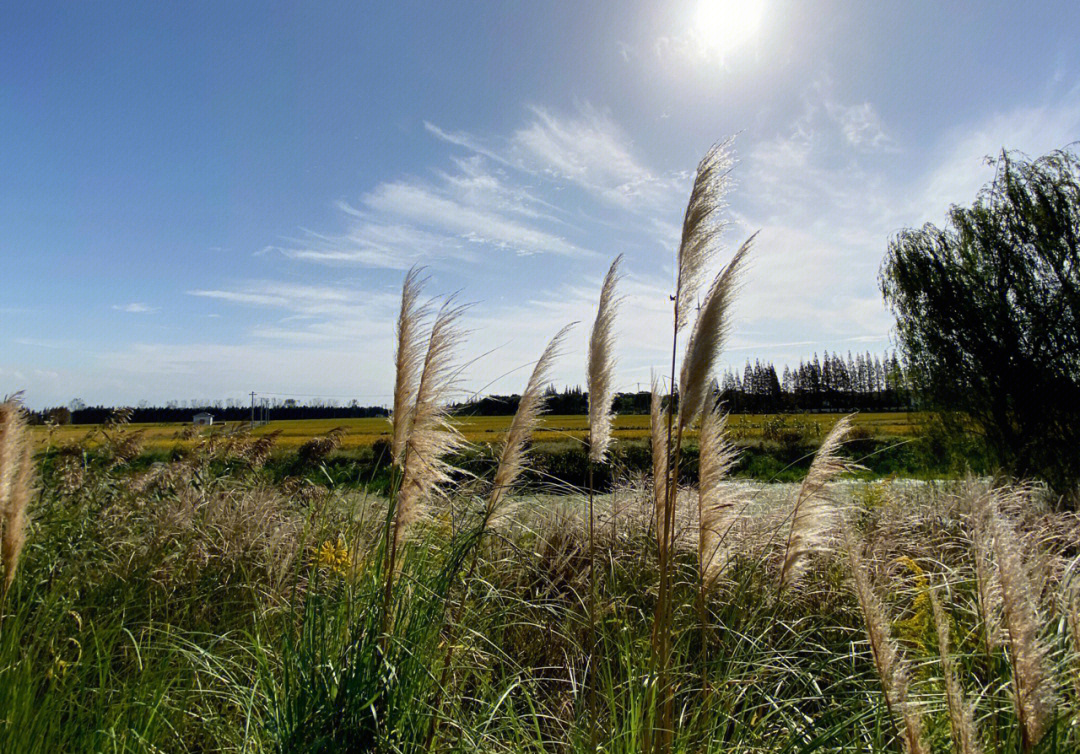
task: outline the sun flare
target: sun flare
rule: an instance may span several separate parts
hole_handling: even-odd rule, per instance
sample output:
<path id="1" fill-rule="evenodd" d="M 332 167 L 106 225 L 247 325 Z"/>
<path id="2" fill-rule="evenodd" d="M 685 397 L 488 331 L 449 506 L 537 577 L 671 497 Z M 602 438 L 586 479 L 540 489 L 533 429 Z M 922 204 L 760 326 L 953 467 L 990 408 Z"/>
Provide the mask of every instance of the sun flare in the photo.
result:
<path id="1" fill-rule="evenodd" d="M 754 37 L 761 25 L 764 13 L 764 5 L 762 0 L 700 0 L 694 16 L 694 24 L 695 32 L 702 45 L 714 52 L 724 55 L 732 52 Z"/>

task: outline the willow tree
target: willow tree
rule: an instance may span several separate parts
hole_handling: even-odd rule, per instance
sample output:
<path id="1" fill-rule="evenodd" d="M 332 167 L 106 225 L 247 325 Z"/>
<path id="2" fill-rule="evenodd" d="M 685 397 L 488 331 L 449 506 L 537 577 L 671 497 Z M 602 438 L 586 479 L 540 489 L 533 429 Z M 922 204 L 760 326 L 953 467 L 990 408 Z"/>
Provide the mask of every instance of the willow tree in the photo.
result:
<path id="1" fill-rule="evenodd" d="M 1074 150 L 1066 148 L 1033 160 L 1019 154 L 1003 152 L 995 163 L 996 178 L 981 189 L 971 207 L 951 206 L 945 228 L 932 225 L 903 230 L 890 242 L 881 273 L 881 291 L 896 316 L 899 341 L 910 364 L 914 387 L 930 405 L 962 416 L 968 430 L 981 432 L 1003 468 L 1019 477 L 1040 477 L 1062 494 L 1074 495 L 1080 478 L 1080 266 L 1080 160 Z"/>

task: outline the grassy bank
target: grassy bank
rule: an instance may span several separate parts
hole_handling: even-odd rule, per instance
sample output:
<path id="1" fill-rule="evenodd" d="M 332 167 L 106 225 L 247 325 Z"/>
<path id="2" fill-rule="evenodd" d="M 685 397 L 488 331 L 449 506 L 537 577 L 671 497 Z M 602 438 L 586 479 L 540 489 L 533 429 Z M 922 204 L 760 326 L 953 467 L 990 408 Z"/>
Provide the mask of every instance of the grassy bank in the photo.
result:
<path id="1" fill-rule="evenodd" d="M 589 616 L 583 493 L 560 482 L 547 496 L 521 495 L 489 538 L 475 538 L 481 480 L 464 476 L 404 550 L 388 616 L 384 611 L 384 500 L 351 487 L 280 475 L 269 456 L 205 445 L 177 460 L 149 465 L 139 455 L 61 453 L 45 463 L 24 555 L 0 623 L 0 750 L 24 752 L 591 751 L 592 724 L 604 752 L 641 751 L 651 674 L 649 646 L 657 576 L 651 493 L 632 480 L 597 500 L 599 613 Z M 976 734 L 988 750 L 1017 751 L 1024 729 L 1012 700 L 1017 676 L 998 621 L 1008 620 L 1005 604 L 981 593 L 979 534 L 989 501 L 1013 551 L 988 554 L 990 569 L 1017 568 L 1031 607 L 1026 640 L 1045 683 L 1036 691 L 1054 695 L 1038 752 L 1076 751 L 1078 617 L 1069 574 L 1080 533 L 1075 516 L 1052 513 L 1037 492 L 989 494 L 973 481 L 941 484 L 848 480 L 832 487 L 831 504 L 848 510 L 859 560 L 829 546 L 818 552 L 799 586 L 780 587 L 778 575 L 797 486 L 734 483 L 744 503 L 728 547 L 729 564 L 707 599 L 704 628 L 695 609 L 694 494 L 680 496 L 674 610 L 675 750 L 689 752 L 832 752 L 896 750 L 898 724 L 883 693 L 853 566 L 880 602 L 881 619 L 908 676 L 905 705 L 918 716 L 927 745 L 943 751 L 951 746 L 946 680 L 929 595 L 944 602 L 953 671 L 971 704 Z M 314 472 L 335 475 L 333 455 Z"/>

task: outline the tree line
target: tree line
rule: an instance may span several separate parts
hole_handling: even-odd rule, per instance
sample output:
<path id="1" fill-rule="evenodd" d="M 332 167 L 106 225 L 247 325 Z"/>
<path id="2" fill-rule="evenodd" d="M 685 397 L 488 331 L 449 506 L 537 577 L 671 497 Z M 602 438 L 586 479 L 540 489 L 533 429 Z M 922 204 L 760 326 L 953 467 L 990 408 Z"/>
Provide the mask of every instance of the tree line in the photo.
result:
<path id="1" fill-rule="evenodd" d="M 216 422 L 247 422 L 251 420 L 251 407 L 232 402 L 219 402 L 188 402 L 184 407 L 175 402 L 161 406 L 142 405 L 131 408 L 130 421 L 134 423 L 190 423 L 196 413 L 210 413 Z M 383 406 L 361 406 L 355 401 L 347 405 L 333 405 L 323 402 L 304 404 L 290 399 L 283 401 L 278 401 L 256 404 L 255 411 L 256 421 L 263 415 L 263 408 L 267 409 L 269 419 L 276 420 L 334 419 L 386 417 L 390 412 Z M 55 407 L 31 414 L 30 421 L 39 425 L 50 421 L 59 424 L 98 424 L 106 421 L 116 412 L 116 407 L 106 406 L 85 406 L 76 401 L 69 406 Z"/>
<path id="2" fill-rule="evenodd" d="M 713 397 L 732 413 L 766 413 L 856 411 L 904 411 L 913 408 L 904 361 L 894 353 L 876 357 L 868 353 L 844 357 L 826 352 L 821 358 L 815 353 L 810 361 L 801 361 L 794 370 L 785 364 L 781 378 L 772 363 L 757 360 L 752 364 L 748 360 L 742 371 L 727 370 L 712 386 Z M 588 413 L 588 394 L 579 385 L 558 390 L 550 387 L 545 399 L 549 414 L 574 415 Z M 492 395 L 459 404 L 453 408 L 456 415 L 493 416 L 511 414 L 517 409 L 519 395 Z M 630 393 L 616 393 L 613 405 L 616 414 L 645 414 L 649 412 L 651 395 L 647 390 Z"/>
<path id="3" fill-rule="evenodd" d="M 841 411 L 908 411 L 911 399 L 906 386 L 906 368 L 896 354 L 842 356 L 825 352 L 822 359 L 815 353 L 810 361 L 802 361 L 793 369 L 785 365 L 780 378 L 772 362 L 748 361 L 741 373 L 730 369 L 712 384 L 712 395 L 732 413 L 764 413 Z M 273 420 L 337 419 L 385 417 L 390 413 L 385 406 L 361 406 L 356 400 L 344 405 L 320 399 L 305 403 L 292 399 L 262 399 L 255 407 L 256 421 L 265 414 Z M 198 413 L 211 413 L 216 422 L 246 422 L 251 420 L 251 407 L 237 401 L 191 401 L 173 401 L 161 406 L 142 404 L 131 408 L 130 421 L 137 423 L 187 423 Z M 89 407 L 77 399 L 67 406 L 51 407 L 30 415 L 32 423 L 99 424 L 110 419 L 117 407 L 98 405 Z M 519 395 L 490 395 L 455 404 L 453 414 L 464 416 L 498 416 L 514 414 L 518 405 Z M 559 390 L 549 386 L 547 394 L 548 413 L 559 415 L 580 415 L 588 412 L 588 394 L 578 385 Z M 650 405 L 649 391 L 616 393 L 612 407 L 616 414 L 648 414 Z"/>

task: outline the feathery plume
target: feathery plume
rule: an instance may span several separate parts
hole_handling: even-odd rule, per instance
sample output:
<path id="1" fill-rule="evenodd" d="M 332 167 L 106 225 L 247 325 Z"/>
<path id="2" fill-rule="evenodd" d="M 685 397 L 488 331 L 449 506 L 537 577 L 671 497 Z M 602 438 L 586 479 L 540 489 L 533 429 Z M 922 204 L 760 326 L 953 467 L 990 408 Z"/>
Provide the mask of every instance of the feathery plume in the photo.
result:
<path id="1" fill-rule="evenodd" d="M 3 536 L 0 548 L 2 555 L 0 559 L 4 566 L 4 579 L 0 595 L 7 593 L 13 583 L 18 562 L 25 540 L 26 512 L 31 494 L 32 452 L 30 442 L 24 438 L 22 445 L 21 461 L 9 500 L 3 530 Z"/>
<path id="2" fill-rule="evenodd" d="M 424 359 L 424 340 L 421 324 L 428 307 L 420 305 L 419 300 L 424 281 L 419 277 L 422 268 L 414 267 L 407 273 L 402 290 L 401 307 L 396 327 L 395 386 L 393 399 L 391 452 L 393 462 L 400 467 L 402 463 L 412 411 L 415 403 L 420 372 Z"/>
<path id="3" fill-rule="evenodd" d="M 1080 603 L 1080 591 L 1075 586 L 1070 591 L 1067 608 L 1067 620 L 1073 653 L 1074 671 L 1074 681 L 1077 695 L 1080 696 Z"/>
<path id="4" fill-rule="evenodd" d="M 898 731 L 904 750 L 909 754 L 930 754 L 922 740 L 921 718 L 910 707 L 907 702 L 908 674 L 906 663 L 901 655 L 898 647 L 892 638 L 884 607 L 874 591 L 867 577 L 866 568 L 850 531 L 845 524 L 842 529 L 858 602 L 862 613 L 874 663 L 882 688 L 891 719 L 901 726 Z"/>
<path id="5" fill-rule="evenodd" d="M 756 234 L 743 243 L 726 267 L 717 275 L 705 298 L 689 339 L 680 372 L 679 387 L 679 420 L 681 428 L 689 428 L 702 408 L 707 384 L 717 358 L 723 347 L 730 325 L 727 314 L 736 291 L 742 264 L 749 252 Z"/>
<path id="6" fill-rule="evenodd" d="M 9 399 L 0 404 L 0 533 L 0 563 L 3 580 L 0 586 L 0 596 L 5 595 L 13 582 L 18 561 L 25 539 L 26 513 L 31 493 L 33 467 L 31 442 L 27 435 L 24 416 L 21 407 L 15 399 Z"/>
<path id="7" fill-rule="evenodd" d="M 725 544 L 725 538 L 732 524 L 736 501 L 731 494 L 724 494 L 722 483 L 738 458 L 738 451 L 726 436 L 726 426 L 727 416 L 722 414 L 716 405 L 704 411 L 699 442 L 699 561 L 704 589 L 709 590 L 726 565 L 729 546 Z"/>
<path id="8" fill-rule="evenodd" d="M 728 149 L 729 141 L 713 146 L 699 163 L 684 218 L 678 257 L 678 277 L 676 287 L 675 329 L 680 331 L 688 322 L 688 315 L 694 304 L 694 299 L 703 282 L 704 275 L 717 251 L 718 241 L 726 226 L 726 222 L 717 218 L 726 205 L 725 197 L 730 185 L 729 175 L 733 162 Z"/>
<path id="9" fill-rule="evenodd" d="M 956 664 L 950 649 L 950 621 L 933 588 L 927 591 L 930 600 L 938 641 L 938 648 L 945 685 L 947 706 L 955 751 L 961 754 L 981 754 L 982 750 L 975 727 L 972 708 L 966 704 L 956 671 Z"/>
<path id="10" fill-rule="evenodd" d="M 487 513 L 490 518 L 495 514 L 524 467 L 527 443 L 537 425 L 545 403 L 543 391 L 563 341 L 574 325 L 570 324 L 561 329 L 551 340 L 535 365 L 510 426 L 506 434 L 488 503 Z"/>
<path id="11" fill-rule="evenodd" d="M 839 449 L 850 431 L 853 415 L 840 418 L 816 453 L 806 476 L 798 490 L 792 515 L 791 528 L 786 546 L 780 580 L 781 585 L 793 585 L 804 572 L 810 555 L 825 550 L 830 526 L 834 519 L 835 507 L 831 498 L 826 493 L 827 485 L 838 475 L 861 468 L 856 464 L 839 456 Z"/>
<path id="12" fill-rule="evenodd" d="M 658 541 L 662 551 L 666 545 L 664 529 L 667 503 L 667 481 L 670 451 L 662 404 L 662 394 L 655 374 L 652 380 L 650 410 L 650 436 L 652 448 L 652 462 L 655 517 Z"/>
<path id="13" fill-rule="evenodd" d="M 394 538 L 395 546 L 402 540 L 411 524 L 421 517 L 429 499 L 439 486 L 450 480 L 450 468 L 445 457 L 462 446 L 464 441 L 460 434 L 447 420 L 447 398 L 457 374 L 454 361 L 455 351 L 464 336 L 458 324 L 465 307 L 457 305 L 451 300 L 443 304 L 433 322 L 419 379 L 403 454 L 402 480 L 395 513 Z"/>
<path id="14" fill-rule="evenodd" d="M 988 493 L 975 490 L 969 486 L 968 493 L 971 498 L 971 516 L 973 520 L 973 527 L 971 543 L 976 576 L 977 606 L 983 626 L 983 638 L 985 651 L 988 657 L 1000 646 L 1000 626 L 1001 594 L 994 564 L 992 527 L 990 514 L 991 506 Z"/>
<path id="15" fill-rule="evenodd" d="M 997 510 L 997 493 L 988 499 L 988 512 L 1001 592 L 1002 610 L 1009 648 L 1008 658 L 1012 667 L 1014 702 L 1021 727 L 1023 752 L 1031 751 L 1043 737 L 1055 705 L 1055 694 L 1053 678 L 1047 666 L 1048 649 L 1039 636 L 1040 624 L 1034 595 L 1015 533 Z"/>
<path id="16" fill-rule="evenodd" d="M 19 406 L 16 400 L 9 398 L 0 403 L 0 523 L 4 518 L 16 474 L 16 464 L 18 459 L 19 447 L 18 439 L 21 434 L 19 427 Z"/>
<path id="17" fill-rule="evenodd" d="M 588 391 L 590 439 L 589 457 L 593 463 L 604 463 L 611 439 L 611 432 L 614 415 L 612 411 L 614 367 L 614 324 L 619 304 L 615 294 L 616 285 L 620 277 L 619 268 L 623 257 L 620 253 L 613 262 L 603 282 L 597 314 L 588 345 L 587 387 Z"/>

